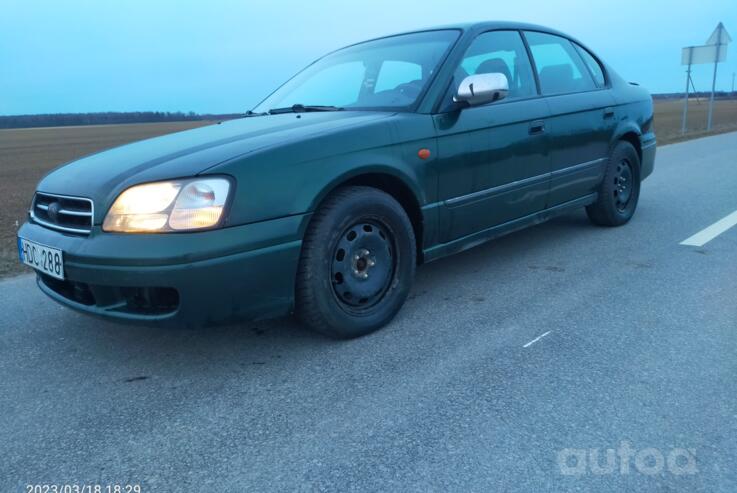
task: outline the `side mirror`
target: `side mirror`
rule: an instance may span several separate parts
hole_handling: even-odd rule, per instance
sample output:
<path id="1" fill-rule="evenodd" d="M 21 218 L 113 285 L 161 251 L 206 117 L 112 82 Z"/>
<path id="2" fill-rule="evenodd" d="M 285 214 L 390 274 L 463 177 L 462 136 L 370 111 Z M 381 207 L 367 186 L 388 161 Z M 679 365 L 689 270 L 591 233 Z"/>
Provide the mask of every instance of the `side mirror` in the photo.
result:
<path id="1" fill-rule="evenodd" d="M 455 102 L 463 102 L 471 106 L 475 106 L 498 101 L 507 97 L 509 88 L 507 77 L 501 73 L 489 73 L 472 75 L 465 78 L 460 84 L 456 94 L 453 98 Z"/>

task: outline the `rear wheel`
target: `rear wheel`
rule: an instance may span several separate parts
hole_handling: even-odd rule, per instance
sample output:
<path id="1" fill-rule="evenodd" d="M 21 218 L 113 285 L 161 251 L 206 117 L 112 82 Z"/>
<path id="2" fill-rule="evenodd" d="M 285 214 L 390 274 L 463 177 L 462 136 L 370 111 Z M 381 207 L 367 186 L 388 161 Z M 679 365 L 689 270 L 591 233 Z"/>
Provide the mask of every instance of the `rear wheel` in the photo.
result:
<path id="1" fill-rule="evenodd" d="M 296 310 L 299 317 L 312 329 L 334 338 L 351 338 L 367 334 L 382 327 L 394 317 L 405 301 L 413 281 L 416 264 L 416 245 L 412 224 L 400 204 L 386 193 L 367 187 L 344 187 L 330 196 L 315 214 L 305 236 L 297 279 Z"/>
<path id="2" fill-rule="evenodd" d="M 636 150 L 629 142 L 621 141 L 612 150 L 605 172 L 605 177 L 599 188 L 597 201 L 586 208 L 589 219 L 595 224 L 605 226 L 619 226 L 628 222 L 634 214 L 639 200 L 640 188 L 640 161 Z"/>

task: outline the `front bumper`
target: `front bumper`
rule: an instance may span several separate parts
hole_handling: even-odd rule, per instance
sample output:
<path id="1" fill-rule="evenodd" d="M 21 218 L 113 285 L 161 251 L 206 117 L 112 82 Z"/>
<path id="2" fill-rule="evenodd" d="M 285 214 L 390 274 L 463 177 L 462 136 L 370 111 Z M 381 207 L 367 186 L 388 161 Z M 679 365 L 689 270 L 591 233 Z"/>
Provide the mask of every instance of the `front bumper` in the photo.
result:
<path id="1" fill-rule="evenodd" d="M 294 285 L 301 246 L 301 236 L 309 215 L 298 215 L 253 224 L 197 233 L 157 234 L 120 234 L 104 233 L 96 226 L 88 237 L 53 231 L 30 222 L 23 225 L 17 234 L 23 238 L 60 249 L 64 252 L 65 281 L 57 281 L 41 274 L 36 277 L 43 292 L 60 303 L 85 313 L 126 322 L 160 326 L 193 327 L 221 324 L 237 320 L 267 318 L 287 314 L 293 306 Z"/>

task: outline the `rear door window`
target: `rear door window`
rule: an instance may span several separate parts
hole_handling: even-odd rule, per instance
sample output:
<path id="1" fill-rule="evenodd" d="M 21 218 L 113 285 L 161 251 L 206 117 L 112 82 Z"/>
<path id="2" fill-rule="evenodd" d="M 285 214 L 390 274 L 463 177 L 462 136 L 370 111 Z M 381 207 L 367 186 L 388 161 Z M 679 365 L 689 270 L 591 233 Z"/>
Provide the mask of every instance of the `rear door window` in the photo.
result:
<path id="1" fill-rule="evenodd" d="M 525 34 L 535 63 L 542 93 L 547 95 L 573 93 L 593 90 L 597 87 L 583 61 L 570 41 L 565 38 L 545 33 L 535 32 L 526 32 Z"/>

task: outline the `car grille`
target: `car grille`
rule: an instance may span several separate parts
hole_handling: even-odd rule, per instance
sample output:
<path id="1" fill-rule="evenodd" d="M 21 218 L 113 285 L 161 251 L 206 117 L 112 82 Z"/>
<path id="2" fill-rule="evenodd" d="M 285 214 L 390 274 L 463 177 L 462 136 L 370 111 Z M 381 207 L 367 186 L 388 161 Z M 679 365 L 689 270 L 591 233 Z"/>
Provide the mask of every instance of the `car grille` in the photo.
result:
<path id="1" fill-rule="evenodd" d="M 31 217 L 37 224 L 56 230 L 80 234 L 89 234 L 92 228 L 93 218 L 93 203 L 90 199 L 79 197 L 73 197 L 37 192 L 34 198 L 31 210 Z"/>

